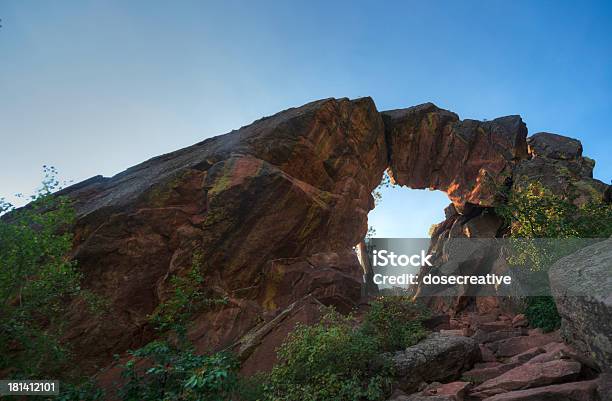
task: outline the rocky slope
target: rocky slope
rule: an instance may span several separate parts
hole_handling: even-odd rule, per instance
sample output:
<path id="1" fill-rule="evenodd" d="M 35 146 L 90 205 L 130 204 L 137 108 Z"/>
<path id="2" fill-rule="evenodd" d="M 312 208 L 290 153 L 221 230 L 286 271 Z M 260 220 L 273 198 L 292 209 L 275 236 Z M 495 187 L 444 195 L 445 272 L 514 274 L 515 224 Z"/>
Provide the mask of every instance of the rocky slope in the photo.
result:
<path id="1" fill-rule="evenodd" d="M 447 192 L 452 202 L 445 221 L 434 231 L 434 243 L 452 235 L 495 236 L 500 222 L 485 211 L 495 203 L 498 186 L 515 186 L 533 180 L 550 180 L 550 186 L 561 192 L 574 187 L 581 196 L 609 198 L 609 186 L 592 178 L 593 161 L 582 157 L 579 141 L 543 134 L 527 138 L 527 128 L 518 115 L 483 122 L 463 119 L 432 104 L 379 113 L 370 98 L 355 99 L 326 99 L 284 111 L 227 134 L 152 159 L 110 178 L 95 177 L 62 191 L 76 202 L 77 217 L 73 255 L 85 276 L 85 286 L 109 302 L 108 312 L 93 317 L 79 301 L 72 306 L 67 337 L 87 370 L 103 366 L 116 354 L 144 344 L 156 336 L 147 318 L 171 291 L 170 278 L 190 270 L 195 253 L 201 256 L 207 294 L 228 298 L 228 304 L 202 309 L 189 325 L 189 335 L 200 351 L 230 347 L 239 351 L 249 372 L 270 367 L 255 361 L 273 360 L 273 350 L 296 323 L 316 320 L 318 304 L 333 305 L 346 311 L 361 299 L 361 268 L 351 248 L 367 233 L 367 215 L 374 205 L 371 194 L 387 167 L 396 183 L 414 188 L 432 188 Z"/>
<path id="2" fill-rule="evenodd" d="M 566 400 L 573 401 L 596 401 L 607 400 L 612 382 L 609 374 L 601 373 L 598 368 L 571 347 L 563 343 L 558 332 L 543 333 L 538 329 L 528 329 L 528 323 L 522 315 L 511 315 L 493 310 L 487 313 L 463 313 L 451 320 L 451 330 L 443 330 L 413 347 L 397 353 L 395 360 L 399 377 L 398 389 L 388 401 L 554 401 Z"/>

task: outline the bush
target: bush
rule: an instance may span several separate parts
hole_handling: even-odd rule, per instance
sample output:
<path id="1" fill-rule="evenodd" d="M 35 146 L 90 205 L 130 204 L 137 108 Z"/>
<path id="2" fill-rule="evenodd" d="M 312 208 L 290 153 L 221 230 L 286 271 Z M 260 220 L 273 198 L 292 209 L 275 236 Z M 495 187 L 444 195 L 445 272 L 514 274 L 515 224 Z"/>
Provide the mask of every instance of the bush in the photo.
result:
<path id="1" fill-rule="evenodd" d="M 539 183 L 531 183 L 525 188 L 517 189 L 508 196 L 507 203 L 496 208 L 496 214 L 504 218 L 511 229 L 511 236 L 517 238 L 609 238 L 612 234 L 612 204 L 607 204 L 602 201 L 591 201 L 578 206 L 563 197 L 556 195 Z"/>
<path id="2" fill-rule="evenodd" d="M 612 205 L 601 202 L 592 201 L 581 205 L 576 205 L 563 197 L 555 195 L 548 189 L 537 183 L 532 183 L 525 188 L 519 189 L 510 194 L 506 204 L 497 208 L 496 213 L 504 218 L 510 230 L 514 250 L 509 262 L 519 266 L 524 266 L 533 271 L 546 271 L 554 262 L 584 246 L 585 241 L 559 241 L 549 240 L 533 241 L 534 238 L 556 239 L 581 238 L 609 238 L 612 234 Z M 546 331 L 558 329 L 561 320 L 552 297 L 548 296 L 527 297 L 525 313 L 532 326 L 541 328 Z"/>
<path id="3" fill-rule="evenodd" d="M 98 387 L 94 380 L 92 379 L 78 385 L 74 385 L 63 381 L 60 386 L 60 395 L 51 397 L 46 400 L 51 401 L 102 401 L 106 399 L 104 391 Z"/>
<path id="4" fill-rule="evenodd" d="M 383 400 L 388 393 L 393 382 L 393 372 L 392 363 L 385 352 L 401 349 L 415 344 L 427 334 L 421 324 L 421 320 L 426 314 L 425 310 L 419 307 L 404 297 L 383 297 L 371 303 L 371 308 L 365 317 L 363 325 L 359 326 L 352 317 L 345 317 L 332 310 L 327 310 L 320 322 L 312 326 L 298 326 L 288 337 L 278 351 L 279 362 L 272 370 L 267 388 L 269 400 L 295 401 L 299 400 L 310 401 L 337 400 L 335 401 Z"/>
<path id="5" fill-rule="evenodd" d="M 279 363 L 271 371 L 268 396 L 271 400 L 298 401 L 311 401 L 328 400 L 344 401 L 365 399 L 370 400 L 381 399 L 389 383 L 390 374 L 388 363 L 380 354 L 380 346 L 375 338 L 369 337 L 357 327 L 356 322 L 350 317 L 345 317 L 332 310 L 328 310 L 320 322 L 311 326 L 300 325 L 290 334 L 278 352 Z"/>
<path id="6" fill-rule="evenodd" d="M 371 303 L 369 311 L 365 318 L 362 330 L 368 335 L 377 338 L 382 350 L 385 351 L 392 351 L 404 349 L 417 343 L 426 336 L 426 332 L 421 323 L 424 318 L 428 317 L 428 313 L 425 308 L 411 301 L 408 297 L 400 296 L 388 296 L 386 297 L 381 297 Z"/>
<path id="7" fill-rule="evenodd" d="M 126 401 L 208 401 L 231 400 L 237 387 L 238 379 L 237 373 L 238 364 L 231 354 L 219 353 L 208 355 L 196 355 L 191 347 L 183 349 L 172 345 L 166 341 L 153 341 L 140 349 L 131 353 L 134 358 L 125 364 L 122 376 L 126 383 L 118 392 L 121 399 Z"/>
<path id="8" fill-rule="evenodd" d="M 526 302 L 527 304 L 524 312 L 530 323 L 534 327 L 542 328 L 543 332 L 549 332 L 558 329 L 561 323 L 561 318 L 558 312 L 553 298 L 549 296 L 543 296 L 539 297 L 529 297 Z"/>

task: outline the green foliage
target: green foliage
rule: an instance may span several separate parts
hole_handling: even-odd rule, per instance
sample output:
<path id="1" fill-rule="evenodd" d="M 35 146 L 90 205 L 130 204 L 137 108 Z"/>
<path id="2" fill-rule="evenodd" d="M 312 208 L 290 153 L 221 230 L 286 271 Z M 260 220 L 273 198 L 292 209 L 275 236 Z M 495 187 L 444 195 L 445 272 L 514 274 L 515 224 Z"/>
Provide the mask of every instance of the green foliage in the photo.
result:
<path id="1" fill-rule="evenodd" d="M 383 400 L 388 393 L 393 380 L 392 364 L 384 352 L 397 350 L 414 344 L 424 337 L 425 331 L 419 322 L 426 314 L 424 310 L 419 308 L 406 298 L 400 297 L 384 297 L 374 302 L 360 327 L 352 317 L 345 317 L 332 310 L 328 310 L 319 323 L 311 326 L 298 326 L 288 337 L 278 351 L 278 364 L 273 368 L 266 388 L 268 400 L 298 401 L 334 401 Z"/>
<path id="2" fill-rule="evenodd" d="M 550 239 L 591 238 L 609 238 L 612 234 L 612 205 L 593 201 L 578 206 L 563 197 L 555 195 L 548 189 L 538 183 L 531 183 L 528 187 L 514 191 L 508 196 L 507 203 L 497 208 L 496 213 L 505 219 L 511 230 L 513 252 L 509 260 L 511 264 L 525 267 L 533 271 L 546 271 L 554 262 L 584 246 L 584 241 L 573 240 L 557 241 Z M 527 298 L 525 313 L 532 326 L 541 328 L 548 331 L 558 328 L 561 320 L 552 296 L 539 296 Z M 541 238 L 548 240 L 533 240 Z"/>
<path id="3" fill-rule="evenodd" d="M 420 322 L 428 313 L 405 297 L 385 297 L 374 301 L 361 326 L 351 316 L 345 317 L 331 309 L 326 310 L 321 321 L 313 326 L 299 325 L 288 337 L 278 351 L 278 362 L 269 375 L 261 375 L 248 379 L 240 379 L 237 373 L 239 366 L 236 360 L 229 354 L 196 355 L 193 348 L 182 335 L 177 342 L 159 340 L 131 353 L 133 358 L 124 365 L 123 378 L 125 383 L 118 393 L 123 401 L 142 401 L 155 400 L 178 401 L 238 400 L 245 401 L 318 401 L 383 400 L 389 392 L 393 379 L 391 363 L 383 352 L 397 350 L 414 344 L 424 337 L 425 332 Z"/>
<path id="4" fill-rule="evenodd" d="M 237 370 L 239 364 L 230 354 L 220 353 L 209 355 L 196 355 L 192 347 L 177 347 L 166 341 L 153 341 L 140 349 L 131 353 L 134 358 L 126 363 L 122 374 L 125 384 L 118 392 L 120 397 L 123 401 L 215 401 L 235 399 L 238 382 Z"/>
<path id="5" fill-rule="evenodd" d="M 526 187 L 512 192 L 508 197 L 507 203 L 496 208 L 496 213 L 505 219 L 511 228 L 512 237 L 521 238 L 607 238 L 612 235 L 612 205 L 601 202 L 591 201 L 581 205 L 576 205 L 564 198 L 553 194 L 550 190 L 538 183 L 531 183 Z"/>
<path id="6" fill-rule="evenodd" d="M 74 385 L 63 381 L 60 386 L 60 395 L 47 399 L 50 401 L 101 401 L 106 399 L 104 391 L 98 387 L 92 379 L 78 385 Z"/>
<path id="7" fill-rule="evenodd" d="M 59 184 L 55 177 L 56 169 L 44 167 L 45 176 L 42 187 L 35 195 L 31 196 L 29 205 L 18 210 L 2 199 L 0 201 L 0 215 L 4 214 L 0 220 L 0 356 L 0 370 L 10 368 L 11 376 L 34 378 L 59 372 L 68 362 L 68 354 L 59 341 L 62 331 L 66 301 L 71 297 L 81 294 L 80 284 L 81 274 L 77 271 L 75 263 L 66 257 L 72 246 L 72 235 L 65 229 L 74 223 L 75 213 L 67 198 L 51 195 Z"/>
<path id="8" fill-rule="evenodd" d="M 223 304 L 227 303 L 227 298 L 213 297 L 205 288 L 205 279 L 203 275 L 202 258 L 200 252 L 195 252 L 192 259 L 192 265 L 185 275 L 176 275 L 171 278 L 172 293 L 168 299 L 161 303 L 150 317 L 150 321 L 171 340 L 160 340 L 154 341 L 135 351 L 130 352 L 132 359 L 124 365 L 122 375 L 125 384 L 117 392 L 123 401 L 214 401 L 238 399 L 248 401 L 256 391 L 256 387 L 238 377 L 239 363 L 230 353 L 216 353 L 208 355 L 198 355 L 186 336 L 186 326 L 193 313 L 207 306 Z M 172 333 L 178 335 L 173 338 Z"/>
<path id="9" fill-rule="evenodd" d="M 362 329 L 366 334 L 377 339 L 383 351 L 393 351 L 409 347 L 417 343 L 427 335 L 426 331 L 421 324 L 422 320 L 428 317 L 428 311 L 422 306 L 411 301 L 408 297 L 402 296 L 390 296 L 385 297 L 381 297 L 371 303 L 369 311 L 365 318 Z"/>
<path id="10" fill-rule="evenodd" d="M 530 297 L 527 301 L 527 305 L 524 312 L 530 323 L 534 327 L 542 328 L 544 332 L 547 332 L 555 330 L 559 328 L 561 323 L 561 319 L 559 315 L 553 298 L 549 296 L 542 296 L 540 297 Z"/>
<path id="11" fill-rule="evenodd" d="M 366 238 L 374 238 L 376 235 L 376 230 L 373 226 L 369 226 L 366 234 Z"/>
<path id="12" fill-rule="evenodd" d="M 204 280 L 202 272 L 202 257 L 199 252 L 195 252 L 193 256 L 192 264 L 191 268 L 185 276 L 176 275 L 171 278 L 171 284 L 173 289 L 173 293 L 166 301 L 161 303 L 150 317 L 150 319 L 159 331 L 174 330 L 181 334 L 184 330 L 185 325 L 194 312 L 202 308 L 202 307 L 227 303 L 227 298 L 213 298 L 208 295 L 203 288 Z"/>
<path id="13" fill-rule="evenodd" d="M 576 205 L 564 198 L 553 194 L 550 190 L 537 183 L 532 183 L 526 187 L 512 192 L 508 197 L 507 203 L 498 207 L 495 213 L 504 218 L 511 230 L 513 252 L 509 261 L 515 266 L 523 266 L 533 271 L 545 271 L 556 261 L 584 246 L 586 241 L 570 240 L 584 238 L 609 238 L 612 234 L 612 205 L 601 202 L 590 201 L 581 205 Z M 567 239 L 560 241 L 554 239 Z"/>
<path id="14" fill-rule="evenodd" d="M 331 400 L 342 401 L 366 399 L 371 400 L 383 399 L 385 389 L 390 385 L 388 364 L 380 355 L 380 348 L 375 338 L 369 337 L 358 328 L 355 321 L 349 317 L 345 317 L 330 309 L 318 324 L 310 326 L 300 325 L 289 336 L 278 352 L 279 363 L 272 370 L 268 389 L 270 400 L 298 401 L 308 401 Z"/>

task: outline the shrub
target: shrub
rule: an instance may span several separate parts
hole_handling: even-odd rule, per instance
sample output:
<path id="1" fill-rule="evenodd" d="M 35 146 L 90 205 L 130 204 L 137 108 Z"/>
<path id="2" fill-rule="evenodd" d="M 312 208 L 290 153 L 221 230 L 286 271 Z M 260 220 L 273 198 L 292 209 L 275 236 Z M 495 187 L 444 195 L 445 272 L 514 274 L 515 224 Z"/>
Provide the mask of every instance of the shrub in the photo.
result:
<path id="1" fill-rule="evenodd" d="M 584 246 L 584 241 L 557 241 L 551 240 L 533 241 L 534 238 L 556 239 L 581 238 L 609 238 L 612 234 L 612 205 L 601 202 L 591 201 L 580 205 L 576 205 L 564 197 L 558 196 L 538 183 L 531 183 L 527 187 L 516 190 L 509 195 L 506 204 L 498 207 L 495 212 L 504 218 L 510 229 L 514 251 L 509 261 L 513 264 L 526 267 L 534 271 L 546 271 L 554 262 Z M 546 331 L 550 331 L 559 327 L 561 319 L 551 296 L 538 296 L 526 298 L 525 313 L 533 327 L 539 327 Z"/>
<path id="2" fill-rule="evenodd" d="M 327 310 L 319 323 L 311 326 L 298 326 L 288 337 L 278 351 L 279 362 L 272 370 L 267 388 L 269 400 L 295 401 L 299 400 L 310 401 L 335 400 L 339 401 L 362 400 L 383 400 L 388 393 L 393 380 L 393 372 L 392 363 L 385 352 L 397 350 L 416 344 L 426 333 L 420 322 L 427 314 L 425 310 L 405 297 L 382 297 L 373 302 L 360 327 L 351 316 L 345 317 L 332 310 Z"/>
<path id="3" fill-rule="evenodd" d="M 130 351 L 132 357 L 123 367 L 122 376 L 124 383 L 117 393 L 123 401 L 215 401 L 239 399 L 243 401 L 255 400 L 258 389 L 254 384 L 238 377 L 239 363 L 232 354 L 223 352 L 200 355 L 196 354 L 193 345 L 187 340 L 186 327 L 193 313 L 207 306 L 227 303 L 227 297 L 212 297 L 205 287 L 205 280 L 203 275 L 201 254 L 196 251 L 193 255 L 191 268 L 183 275 L 176 275 L 171 278 L 172 292 L 166 301 L 161 302 L 149 318 L 150 322 L 161 332 L 164 339 L 153 341 L 138 350 Z"/>
<path id="4" fill-rule="evenodd" d="M 74 385 L 63 381 L 60 386 L 60 395 L 51 397 L 46 400 L 51 401 L 102 401 L 106 399 L 104 391 L 98 387 L 94 380 L 92 379 L 78 385 Z"/>
<path id="5" fill-rule="evenodd" d="M 573 203 L 563 197 L 553 194 L 549 189 L 538 183 L 531 183 L 526 187 L 515 190 L 507 198 L 507 202 L 496 208 L 496 214 L 504 218 L 511 229 L 511 236 L 517 238 L 609 238 L 612 234 L 612 204 L 607 204 L 602 201 L 592 201 L 579 205 Z"/>
<path id="6" fill-rule="evenodd" d="M 358 328 L 355 321 L 350 317 L 345 317 L 332 310 L 327 310 L 321 322 L 311 326 L 299 325 L 288 337 L 278 351 L 278 363 L 271 372 L 268 389 L 270 400 L 298 401 L 312 401 L 327 400 L 331 401 L 368 400 L 381 399 L 390 383 L 390 368 L 388 362 L 380 355 L 380 347 L 376 339 L 368 336 Z"/>
<path id="7" fill-rule="evenodd" d="M 367 335 L 376 337 L 383 351 L 392 351 L 404 349 L 417 343 L 426 336 L 426 331 L 421 324 L 422 320 L 429 315 L 425 308 L 404 296 L 388 296 L 381 297 L 370 303 L 370 309 L 365 317 L 362 329 Z"/>
<path id="8" fill-rule="evenodd" d="M 127 401 L 208 401 L 231 400 L 236 387 L 238 379 L 237 373 L 238 363 L 230 354 L 220 353 L 209 355 L 196 355 L 192 347 L 180 348 L 161 340 L 152 342 L 136 351 L 130 352 L 134 358 L 125 364 L 122 376 L 126 383 L 118 392 L 121 399 Z"/>
<path id="9" fill-rule="evenodd" d="M 528 298 L 526 307 L 524 312 L 530 323 L 534 327 L 539 327 L 545 332 L 553 331 L 559 328 L 561 323 L 561 319 L 559 315 L 553 298 L 549 296 L 542 296 L 538 297 L 532 297 Z"/>

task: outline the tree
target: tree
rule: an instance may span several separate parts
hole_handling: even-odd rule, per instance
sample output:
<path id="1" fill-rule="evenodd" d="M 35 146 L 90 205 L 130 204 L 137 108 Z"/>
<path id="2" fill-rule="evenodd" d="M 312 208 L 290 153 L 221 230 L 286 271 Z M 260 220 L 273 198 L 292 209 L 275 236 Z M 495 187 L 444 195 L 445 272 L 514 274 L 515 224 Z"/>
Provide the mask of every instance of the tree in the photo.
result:
<path id="1" fill-rule="evenodd" d="M 68 198 L 52 195 L 59 185 L 54 168 L 44 166 L 45 177 L 40 190 L 30 197 L 30 203 L 25 207 L 17 209 L 2 198 L 0 204 L 0 289 L 0 370 L 7 369 L 12 376 L 34 378 L 60 371 L 67 361 L 67 350 L 61 345 L 59 340 L 65 322 L 63 318 L 67 299 L 79 295 L 81 274 L 76 270 L 76 263 L 67 257 L 72 245 L 72 236 L 67 228 L 74 224 L 75 214 Z"/>

